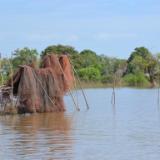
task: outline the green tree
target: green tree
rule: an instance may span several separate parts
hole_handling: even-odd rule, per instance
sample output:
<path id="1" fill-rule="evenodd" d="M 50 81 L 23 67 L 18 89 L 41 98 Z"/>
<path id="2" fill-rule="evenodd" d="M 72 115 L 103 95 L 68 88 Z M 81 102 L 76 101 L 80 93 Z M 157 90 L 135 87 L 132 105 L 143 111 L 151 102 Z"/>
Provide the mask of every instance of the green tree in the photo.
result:
<path id="1" fill-rule="evenodd" d="M 139 56 L 145 59 L 147 59 L 153 56 L 152 55 L 151 53 L 147 48 L 143 47 L 137 47 L 137 49 L 136 47 L 134 51 L 133 51 L 128 59 L 128 63 L 129 63 L 137 56 Z"/>
<path id="2" fill-rule="evenodd" d="M 155 63 L 154 74 L 155 75 L 154 78 L 158 81 L 156 82 L 160 83 L 160 53 L 158 53 L 155 55 L 155 59 L 156 63 L 155 61 L 156 65 Z"/>
<path id="3" fill-rule="evenodd" d="M 81 56 L 80 62 L 81 60 L 81 65 L 82 67 L 97 66 L 98 68 L 99 63 L 99 59 L 95 52 L 91 50 L 85 49 L 87 50 L 82 50 L 84 51 L 80 52 L 80 58 Z"/>
<path id="4" fill-rule="evenodd" d="M 135 50 L 131 53 L 130 58 L 129 56 L 127 63 L 128 61 L 128 73 L 134 73 L 138 71 L 145 72 L 147 72 L 148 66 L 148 62 L 153 58 L 151 53 L 147 48 L 143 47 L 138 47 L 140 48 L 135 48 Z"/>
<path id="5" fill-rule="evenodd" d="M 144 73 L 147 67 L 148 67 L 148 63 L 147 62 L 142 56 L 137 55 L 133 57 L 135 58 L 132 59 L 132 61 L 130 61 L 129 66 L 128 66 L 130 71 L 133 73 L 142 72 Z"/>
<path id="6" fill-rule="evenodd" d="M 8 79 L 11 71 L 10 63 L 10 59 L 4 58 L 2 59 L 0 59 L 0 83 L 1 85 L 5 83 Z"/>
<path id="7" fill-rule="evenodd" d="M 29 65 L 35 63 L 38 57 L 38 53 L 36 49 L 30 49 L 26 47 L 21 49 L 17 49 L 13 52 L 12 56 L 13 54 L 12 61 L 13 69 L 15 70 L 20 65 L 25 65 L 23 64 Z"/>
<path id="8" fill-rule="evenodd" d="M 103 55 L 99 56 L 101 57 L 101 66 L 102 66 L 101 68 L 102 82 L 107 83 L 111 83 L 109 84 L 113 83 L 114 79 L 115 75 L 116 77 L 116 83 L 119 84 L 120 84 L 121 78 L 126 71 L 127 65 L 127 64 L 126 60 L 122 59 L 115 58 L 111 58 Z"/>
<path id="9" fill-rule="evenodd" d="M 55 54 L 60 55 L 64 53 L 67 53 L 69 56 L 71 60 L 73 65 L 76 69 L 79 68 L 80 68 L 81 64 L 79 64 L 80 55 L 79 54 L 77 50 L 75 50 L 75 48 L 71 46 L 67 45 L 63 45 L 59 44 L 57 45 L 51 45 L 44 49 L 41 54 L 41 57 L 43 57 L 48 54 Z"/>
<path id="10" fill-rule="evenodd" d="M 65 52 L 72 56 L 75 55 L 79 54 L 78 53 L 78 51 L 76 51 L 74 47 L 66 45 L 62 45 L 61 44 L 57 45 L 52 45 L 48 46 L 45 50 L 44 48 L 44 52 L 43 50 L 41 54 L 42 57 L 48 54 L 54 54 L 52 53 L 57 54 L 61 54 Z"/>
<path id="11" fill-rule="evenodd" d="M 141 87 L 148 86 L 149 85 L 149 81 L 148 80 L 144 74 L 145 73 L 139 73 L 141 72 L 133 74 L 132 73 L 128 74 L 127 75 L 123 77 L 123 79 L 126 85 L 130 86 L 134 86 Z"/>
<path id="12" fill-rule="evenodd" d="M 79 75 L 82 80 L 83 80 L 90 81 L 88 80 L 95 81 L 100 80 L 101 76 L 99 70 L 97 68 L 91 67 L 87 67 L 85 68 L 81 68 L 79 71 Z"/>
<path id="13" fill-rule="evenodd" d="M 156 60 L 148 49 L 144 47 L 138 47 L 140 48 L 135 48 L 135 49 L 130 56 L 128 60 L 127 74 L 134 73 L 132 74 L 139 73 L 143 73 L 147 75 L 149 75 L 149 79 L 152 84 L 154 80 L 154 73 L 156 65 Z"/>

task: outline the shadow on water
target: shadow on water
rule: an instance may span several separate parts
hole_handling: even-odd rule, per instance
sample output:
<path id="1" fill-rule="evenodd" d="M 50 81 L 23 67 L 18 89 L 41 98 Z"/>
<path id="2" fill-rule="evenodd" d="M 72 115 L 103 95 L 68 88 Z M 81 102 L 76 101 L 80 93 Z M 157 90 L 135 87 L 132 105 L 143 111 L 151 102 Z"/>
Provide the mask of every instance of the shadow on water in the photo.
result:
<path id="1" fill-rule="evenodd" d="M 71 159 L 72 147 L 72 141 L 70 137 L 71 119 L 68 115 L 67 117 L 64 113 L 44 113 L 46 114 L 41 114 L 17 116 L 6 116 L 0 117 L 1 122 L 0 135 L 1 139 L 5 136 L 5 140 L 1 140 L 2 144 L 7 144 L 6 148 L 9 148 L 9 152 L 6 158 L 6 155 L 2 155 L 3 151 L 0 150 L 0 158 L 6 159 L 13 158 L 20 159 L 25 158 L 32 158 L 30 159 L 38 158 L 37 155 L 42 159 L 44 158 L 65 159 L 65 157 L 70 157 Z M 4 135 L 8 134 L 8 136 L 7 137 Z"/>

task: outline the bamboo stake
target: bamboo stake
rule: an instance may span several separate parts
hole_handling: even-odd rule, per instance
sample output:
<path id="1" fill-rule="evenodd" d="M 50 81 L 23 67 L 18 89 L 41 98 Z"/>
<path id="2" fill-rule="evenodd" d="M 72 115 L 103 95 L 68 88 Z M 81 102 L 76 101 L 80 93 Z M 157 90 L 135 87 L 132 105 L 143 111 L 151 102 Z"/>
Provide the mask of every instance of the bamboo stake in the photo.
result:
<path id="1" fill-rule="evenodd" d="M 74 81 L 74 89 L 76 93 L 77 107 L 79 105 L 78 102 L 78 96 L 77 87 L 77 83 L 75 75 L 73 71 L 73 69 L 71 70 L 73 75 Z"/>
<path id="2" fill-rule="evenodd" d="M 70 89 L 69 87 L 69 94 L 70 94 L 72 99 L 74 103 L 74 105 L 77 111 L 80 111 L 80 109 L 77 105 L 73 95 L 72 94 L 71 90 Z M 67 79 L 67 78 L 62 68 L 60 63 L 58 63 L 61 71 L 62 71 L 63 74 L 66 79 Z"/>
<path id="3" fill-rule="evenodd" d="M 2 63 L 1 59 L 2 61 L 2 56 L 0 52 L 0 66 L 1 74 L 0 72 L 1 78 L 1 86 L 3 86 L 4 80 L 3 80 L 2 67 Z"/>
<path id="4" fill-rule="evenodd" d="M 43 90 L 48 97 L 52 104 L 55 105 L 55 103 L 48 94 L 44 87 L 43 86 L 41 81 L 37 76 L 34 70 L 32 69 L 33 72 L 35 77 L 39 82 Z"/>
<path id="5" fill-rule="evenodd" d="M 11 62 L 12 58 L 12 53 L 11 55 L 11 60 L 9 60 L 9 63 L 11 75 L 11 99 L 12 97 L 11 101 L 12 107 L 13 105 L 13 67 Z"/>
<path id="6" fill-rule="evenodd" d="M 77 76 L 78 83 L 82 92 L 82 94 L 84 98 L 86 105 L 87 109 L 89 109 L 89 107 L 85 93 L 81 85 L 80 78 L 79 80 L 78 74 L 73 65 L 72 64 L 72 63 L 69 57 L 68 58 L 71 64 L 73 70 Z"/>
<path id="7" fill-rule="evenodd" d="M 159 74 L 160 70 L 160 66 L 159 61 L 158 59 L 158 94 L 157 101 L 159 106 L 160 100 L 159 101 L 160 92 L 160 72 Z"/>
<path id="8" fill-rule="evenodd" d="M 0 70 L 1 68 L 1 52 L 0 54 Z M 2 81 L 1 87 L 3 85 L 3 81 L 1 78 L 1 82 Z M 0 103 L 0 107 L 2 107 L 2 103 Z M 1 96 L 2 99 L 2 91 L 0 96 Z M 1 73 L 1 77 L 2 78 L 2 71 Z"/>
<path id="9" fill-rule="evenodd" d="M 77 85 L 76 80 L 74 75 L 74 88 L 76 96 L 75 94 L 76 98 L 77 107 L 78 105 L 79 107 L 78 98 Z"/>
<path id="10" fill-rule="evenodd" d="M 157 96 L 158 99 L 157 100 L 159 106 L 159 94 L 160 96 L 159 92 L 160 88 L 158 83 L 158 98 Z"/>
<path id="11" fill-rule="evenodd" d="M 114 77 L 113 82 L 113 88 L 111 101 L 112 104 L 115 105 L 115 75 L 112 77 Z"/>

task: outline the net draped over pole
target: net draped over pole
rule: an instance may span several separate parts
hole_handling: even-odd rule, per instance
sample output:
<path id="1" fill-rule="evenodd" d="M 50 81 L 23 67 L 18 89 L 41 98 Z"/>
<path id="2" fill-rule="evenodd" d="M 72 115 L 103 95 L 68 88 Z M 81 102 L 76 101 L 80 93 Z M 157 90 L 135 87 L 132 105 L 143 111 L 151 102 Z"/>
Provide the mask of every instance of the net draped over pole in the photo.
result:
<path id="1" fill-rule="evenodd" d="M 46 55 L 42 60 L 41 68 L 37 69 L 26 65 L 20 66 L 19 70 L 14 74 L 12 78 L 12 83 L 11 80 L 8 81 L 7 86 L 11 86 L 13 82 L 13 95 L 17 97 L 19 101 L 17 105 L 18 114 L 19 113 L 49 112 L 60 111 L 65 111 L 65 107 L 63 98 L 65 94 L 69 91 L 73 84 L 74 79 L 73 77 L 71 64 L 70 64 L 67 56 L 63 55 L 59 57 L 58 56 L 54 54 L 49 54 L 51 55 Z M 60 69 L 62 68 L 63 70 Z"/>

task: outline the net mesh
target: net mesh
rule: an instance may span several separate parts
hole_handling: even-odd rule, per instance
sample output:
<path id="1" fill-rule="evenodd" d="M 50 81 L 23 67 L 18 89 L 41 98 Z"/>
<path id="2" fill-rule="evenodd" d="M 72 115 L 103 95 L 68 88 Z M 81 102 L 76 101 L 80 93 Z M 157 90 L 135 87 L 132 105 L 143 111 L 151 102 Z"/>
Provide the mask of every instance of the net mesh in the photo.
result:
<path id="1" fill-rule="evenodd" d="M 19 101 L 17 108 L 19 113 L 45 112 L 64 111 L 65 107 L 63 98 L 64 96 L 72 86 L 73 82 L 73 76 L 72 72 L 71 65 L 67 56 L 65 55 L 58 57 L 54 54 L 50 54 L 52 55 L 46 55 L 42 60 L 42 67 L 38 69 L 36 69 L 30 66 L 24 65 L 25 66 L 20 66 L 20 69 L 14 74 L 12 78 L 8 81 L 7 86 L 12 86 L 13 84 L 13 94 L 18 97 Z"/>

